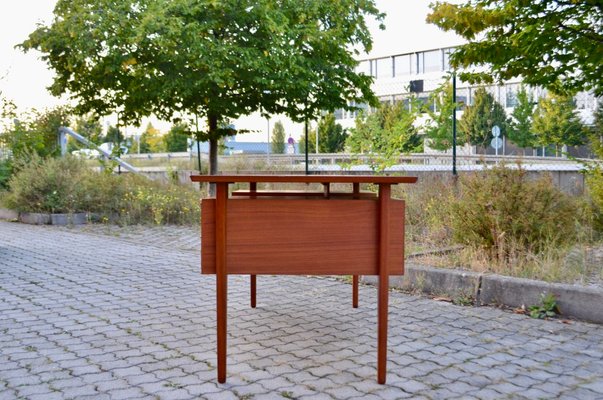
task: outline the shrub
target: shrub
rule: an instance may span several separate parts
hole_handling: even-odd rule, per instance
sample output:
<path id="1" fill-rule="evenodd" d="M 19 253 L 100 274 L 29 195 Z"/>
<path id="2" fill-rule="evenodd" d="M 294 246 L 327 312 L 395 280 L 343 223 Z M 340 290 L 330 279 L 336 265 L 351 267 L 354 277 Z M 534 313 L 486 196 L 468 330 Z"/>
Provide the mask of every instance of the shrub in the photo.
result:
<path id="1" fill-rule="evenodd" d="M 200 219 L 199 192 L 172 183 L 164 184 L 147 180 L 143 181 L 139 180 L 133 184 L 127 187 L 123 199 L 120 215 L 125 222 L 134 223 L 177 224 L 187 224 L 198 223 Z"/>
<path id="2" fill-rule="evenodd" d="M 503 165 L 481 173 L 463 176 L 459 180 L 459 192 L 457 198 L 451 203 L 450 222 L 453 232 L 453 238 L 456 242 L 481 248 L 493 252 L 494 257 L 509 257 L 509 249 L 539 253 L 549 246 L 555 246 L 572 243 L 576 236 L 576 221 L 579 216 L 577 202 L 554 187 L 549 177 L 544 177 L 532 180 L 528 179 L 526 171 L 521 168 L 510 168 Z"/>
<path id="3" fill-rule="evenodd" d="M 450 242 L 451 230 L 448 222 L 451 202 L 454 197 L 454 186 L 451 177 L 435 175 L 422 177 L 417 184 L 407 185 L 395 185 L 392 189 L 392 196 L 406 199 L 406 233 L 410 243 L 420 244 L 421 249 L 446 247 Z"/>
<path id="4" fill-rule="evenodd" d="M 82 201 L 84 182 L 91 177 L 91 172 L 82 161 L 72 157 L 43 159 L 33 152 L 26 157 L 20 158 L 15 164 L 16 173 L 9 179 L 9 186 L 10 190 L 5 200 L 8 207 L 21 211 L 32 212 L 64 213 L 85 211 L 85 207 Z"/>
<path id="5" fill-rule="evenodd" d="M 593 227 L 599 232 L 603 231 L 603 169 L 599 166 L 594 166 L 587 169 L 586 177 L 586 181 L 588 189 L 588 196 L 590 203 L 592 215 L 591 215 Z"/>
<path id="6" fill-rule="evenodd" d="M 0 190 L 3 190 L 8 188 L 8 183 L 13 169 L 12 162 L 10 159 L 6 159 L 2 160 L 0 158 Z"/>
<path id="7" fill-rule="evenodd" d="M 114 175 L 95 172 L 85 165 L 85 161 L 72 157 L 43 159 L 33 154 L 27 162 L 21 162 L 10 181 L 10 189 L 5 200 L 8 207 L 21 211 L 30 212 L 68 213 L 73 212 L 91 212 L 97 214 L 102 220 L 115 219 L 124 224 L 149 223 L 160 224 L 195 224 L 199 222 L 200 209 L 199 204 L 199 192 L 190 187 L 152 181 L 141 176 L 130 174 Z"/>

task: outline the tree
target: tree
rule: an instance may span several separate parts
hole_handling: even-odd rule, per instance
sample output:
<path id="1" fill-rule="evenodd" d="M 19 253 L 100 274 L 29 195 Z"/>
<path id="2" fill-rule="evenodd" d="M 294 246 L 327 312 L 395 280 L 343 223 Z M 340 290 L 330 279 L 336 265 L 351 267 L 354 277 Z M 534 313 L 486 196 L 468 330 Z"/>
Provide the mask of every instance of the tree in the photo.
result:
<path id="1" fill-rule="evenodd" d="M 316 135 L 311 132 L 313 131 L 309 130 L 309 133 L 310 139 L 308 143 L 308 153 L 315 153 L 316 151 Z M 306 150 L 306 137 L 305 133 L 300 136 L 299 145 L 299 151 L 301 154 L 305 154 Z"/>
<path id="2" fill-rule="evenodd" d="M 451 65 L 458 68 L 488 66 L 490 70 L 474 69 L 460 75 L 461 79 L 471 83 L 482 82 L 491 83 L 494 77 L 501 82 L 514 77 L 522 77 L 523 81 L 533 86 L 541 86 L 556 92 L 572 93 L 593 90 L 597 96 L 603 96 L 603 30 L 603 3 L 599 0 L 554 0 L 550 1 L 540 0 L 533 1 L 517 0 L 466 0 L 461 4 L 453 4 L 446 2 L 437 2 L 432 5 L 432 12 L 426 20 L 447 31 L 453 31 L 470 42 L 459 47 L 450 57 Z"/>
<path id="3" fill-rule="evenodd" d="M 141 135 L 139 140 L 140 142 L 140 153 L 151 153 L 162 152 L 166 150 L 165 143 L 160 135 L 159 130 L 153 127 L 152 123 L 149 122 L 145 130 Z"/>
<path id="4" fill-rule="evenodd" d="M 271 149 L 272 153 L 277 154 L 285 154 L 285 131 L 283 125 L 281 121 L 277 121 L 274 125 L 271 141 Z"/>
<path id="5" fill-rule="evenodd" d="M 17 158 L 28 157 L 29 153 L 34 153 L 42 157 L 53 157 L 61 155 L 61 148 L 58 139 L 58 130 L 60 126 L 69 126 L 71 118 L 71 110 L 66 107 L 57 107 L 40 112 L 35 110 L 21 115 L 19 119 L 13 118 L 12 123 L 6 127 L 1 139 L 2 143 L 10 149 L 13 157 Z"/>
<path id="6" fill-rule="evenodd" d="M 599 158 L 599 159 L 603 158 L 603 99 L 599 99 L 595 110 L 593 114 L 593 122 L 590 128 L 590 132 L 589 136 L 591 148 L 595 156 Z M 602 204 L 603 206 L 603 175 L 601 169 L 597 169 L 599 179 L 601 179 L 598 184 L 600 185 L 601 191 L 600 191 Z"/>
<path id="7" fill-rule="evenodd" d="M 532 122 L 534 111 L 534 103 L 533 99 L 524 86 L 521 87 L 517 94 L 517 103 L 511 115 L 511 119 L 508 126 L 508 139 L 520 147 L 524 148 L 524 155 L 525 153 L 525 149 L 532 147 L 536 144 L 536 138 L 532 130 Z"/>
<path id="8" fill-rule="evenodd" d="M 467 142 L 477 146 L 487 146 L 492 138 L 491 132 L 494 125 L 499 126 L 502 136 L 506 135 L 507 127 L 507 117 L 504 108 L 499 103 L 495 101 L 494 97 L 481 86 L 475 92 L 473 105 L 467 106 L 459 123 L 460 130 L 465 136 Z"/>
<path id="9" fill-rule="evenodd" d="M 124 123 L 135 123 L 152 112 L 167 119 L 176 114 L 198 115 L 205 118 L 207 127 L 197 138 L 210 141 L 210 174 L 217 173 L 218 138 L 232 134 L 232 130 L 220 128 L 221 123 L 261 109 L 265 115 L 282 113 L 297 121 L 312 120 L 321 110 L 354 109 L 350 104 L 365 103 L 377 104 L 371 88 L 372 77 L 354 72 L 358 64 L 354 56 L 371 49 L 372 43 L 366 18 L 383 19 L 372 0 L 341 0 L 336 2 L 285 0 L 247 1 L 231 0 L 125 0 L 117 2 L 106 0 L 58 0 L 51 25 L 38 27 L 21 46 L 22 50 L 38 49 L 56 75 L 50 89 L 54 95 L 68 93 L 78 101 L 78 111 L 106 114 L 118 111 Z"/>
<path id="10" fill-rule="evenodd" d="M 344 131 L 341 125 L 335 122 L 335 116 L 333 113 L 329 113 L 320 119 L 317 126 L 318 132 L 318 145 L 320 153 L 335 153 L 344 151 L 345 142 L 348 135 L 346 131 Z M 312 133 L 316 138 L 316 130 Z"/>
<path id="11" fill-rule="evenodd" d="M 120 145 L 124 140 L 124 136 L 119 128 L 112 125 L 108 127 L 106 134 L 102 140 L 106 143 L 113 143 L 117 145 Z"/>
<path id="12" fill-rule="evenodd" d="M 187 141 L 190 136 L 187 125 L 180 123 L 175 123 L 171 128 L 165 136 L 163 136 L 163 140 L 165 144 L 165 148 L 167 152 L 186 152 L 188 149 L 188 143 Z"/>
<path id="13" fill-rule="evenodd" d="M 99 119 L 92 115 L 88 115 L 86 116 L 82 116 L 76 119 L 75 124 L 75 131 L 86 138 L 93 143 L 97 144 L 101 144 L 102 132 L 102 125 L 99 120 Z"/>
<path id="14" fill-rule="evenodd" d="M 408 105 L 403 102 L 399 102 L 395 104 L 383 103 L 377 110 L 367 115 L 362 113 L 356 118 L 355 128 L 351 129 L 351 133 L 345 144 L 353 153 L 369 154 L 369 164 L 373 170 L 382 170 L 396 163 L 402 153 L 422 151 L 423 143 L 415 126 L 415 122 L 421 110 L 419 101 L 414 97 L 409 99 Z"/>
<path id="15" fill-rule="evenodd" d="M 557 150 L 559 146 L 568 145 L 580 145 L 584 143 L 585 136 L 586 132 L 576 112 L 573 97 L 569 96 L 555 95 L 550 95 L 539 101 L 533 117 L 532 129 L 536 136 L 538 144 L 543 146 L 554 145 Z"/>
<path id="16" fill-rule="evenodd" d="M 451 148 L 453 140 L 452 123 L 453 109 L 459 105 L 453 102 L 452 84 L 447 80 L 429 95 L 429 104 L 435 103 L 435 110 L 431 110 L 429 107 L 425 107 L 425 110 L 428 114 L 430 118 L 424 127 L 426 135 L 429 139 L 429 147 L 438 150 L 446 150 Z M 457 145 L 463 144 L 462 138 L 457 138 Z"/>

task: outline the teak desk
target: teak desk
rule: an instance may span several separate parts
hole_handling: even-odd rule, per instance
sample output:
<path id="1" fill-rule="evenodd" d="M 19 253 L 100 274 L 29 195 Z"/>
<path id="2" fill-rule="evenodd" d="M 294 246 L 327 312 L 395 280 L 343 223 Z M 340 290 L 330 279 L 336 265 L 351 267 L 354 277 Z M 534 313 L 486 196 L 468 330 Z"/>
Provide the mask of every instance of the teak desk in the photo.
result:
<path id="1" fill-rule="evenodd" d="M 389 275 L 404 275 L 404 201 L 391 199 L 391 184 L 416 183 L 417 177 L 334 175 L 191 175 L 192 181 L 216 183 L 216 198 L 202 200 L 202 245 L 201 270 L 203 274 L 216 274 L 217 312 L 217 376 L 220 383 L 226 382 L 227 298 L 227 274 L 249 274 L 251 279 L 251 308 L 256 306 L 256 274 L 290 275 L 353 275 L 352 306 L 358 307 L 358 275 L 379 275 L 378 302 L 378 328 L 377 379 L 382 385 L 386 380 L 388 304 Z M 257 183 L 321 183 L 324 191 L 315 192 L 295 191 L 257 191 Z M 352 191 L 348 193 L 331 192 L 330 183 L 352 183 Z M 370 183 L 378 186 L 378 195 L 360 191 L 360 183 Z M 229 197 L 230 183 L 249 183 L 249 190 L 233 192 Z"/>

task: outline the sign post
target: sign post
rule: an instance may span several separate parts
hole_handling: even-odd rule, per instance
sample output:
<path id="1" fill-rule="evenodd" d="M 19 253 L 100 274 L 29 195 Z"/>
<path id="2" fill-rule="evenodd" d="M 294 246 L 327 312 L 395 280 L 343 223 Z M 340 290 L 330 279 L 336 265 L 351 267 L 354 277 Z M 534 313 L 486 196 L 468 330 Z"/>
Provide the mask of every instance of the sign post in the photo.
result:
<path id="1" fill-rule="evenodd" d="M 495 150 L 495 155 L 498 156 L 498 150 L 502 147 L 503 143 L 501 138 L 499 137 L 501 133 L 500 127 L 496 125 L 495 124 L 492 128 L 492 132 L 493 138 L 490 143 L 491 145 Z"/>

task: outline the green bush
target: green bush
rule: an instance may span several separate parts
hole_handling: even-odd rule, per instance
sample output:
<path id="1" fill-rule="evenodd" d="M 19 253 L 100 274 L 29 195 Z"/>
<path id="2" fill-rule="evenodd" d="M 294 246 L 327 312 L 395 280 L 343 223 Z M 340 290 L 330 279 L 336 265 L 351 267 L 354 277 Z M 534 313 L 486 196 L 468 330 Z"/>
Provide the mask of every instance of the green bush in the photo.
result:
<path id="1" fill-rule="evenodd" d="M 595 166 L 588 169 L 586 175 L 586 182 L 588 190 L 588 197 L 590 202 L 592 215 L 591 213 L 593 228 L 600 232 L 603 232 L 603 171 L 600 166 Z"/>
<path id="2" fill-rule="evenodd" d="M 197 224 L 200 218 L 199 193 L 192 188 L 171 183 L 167 184 L 156 182 L 134 174 L 115 175 L 96 172 L 89 168 L 84 161 L 73 157 L 43 159 L 33 154 L 27 162 L 22 161 L 17 167 L 17 171 L 9 181 L 9 190 L 4 201 L 8 207 L 19 211 L 56 213 L 89 212 L 96 214 L 102 220 L 115 220 L 124 224 L 148 223 L 159 224 Z"/>
<path id="3" fill-rule="evenodd" d="M 0 160 L 0 190 L 3 190 L 8 188 L 8 183 L 13 170 L 12 161 L 9 159 L 3 159 L 5 160 Z"/>
<path id="4" fill-rule="evenodd" d="M 450 224 L 452 228 L 453 238 L 456 242 L 492 251 L 495 257 L 508 257 L 508 249 L 538 253 L 550 247 L 572 243 L 576 237 L 576 222 L 580 215 L 577 201 L 557 189 L 548 177 L 531 180 L 527 176 L 527 172 L 520 168 L 510 168 L 503 165 L 484 172 L 462 176 L 459 180 L 458 195 L 450 205 Z"/>
<path id="5" fill-rule="evenodd" d="M 173 184 L 163 184 L 146 180 L 143 182 L 139 180 L 137 184 L 127 187 L 125 193 L 120 211 L 120 215 L 125 222 L 136 223 L 173 224 L 187 224 L 198 223 L 200 219 L 199 197 L 199 193 L 189 188 L 186 189 L 179 185 Z"/>
<path id="6" fill-rule="evenodd" d="M 20 158 L 15 164 L 16 173 L 12 175 L 9 181 L 9 192 L 6 198 L 6 203 L 9 207 L 21 211 L 30 212 L 67 213 L 85 211 L 85 206 L 82 200 L 84 185 L 84 181 L 91 179 L 92 173 L 80 160 L 72 157 L 44 159 L 31 152 L 29 156 Z"/>

